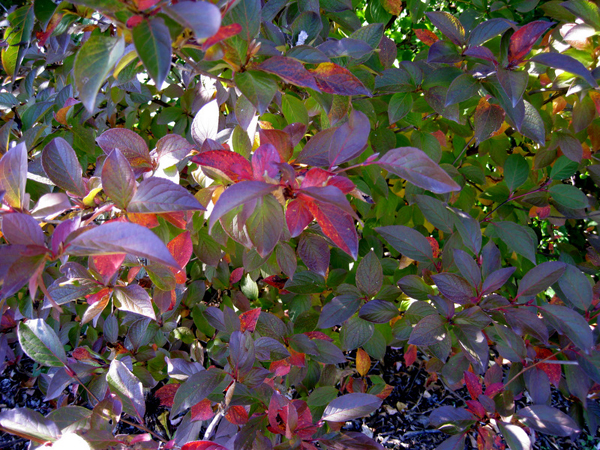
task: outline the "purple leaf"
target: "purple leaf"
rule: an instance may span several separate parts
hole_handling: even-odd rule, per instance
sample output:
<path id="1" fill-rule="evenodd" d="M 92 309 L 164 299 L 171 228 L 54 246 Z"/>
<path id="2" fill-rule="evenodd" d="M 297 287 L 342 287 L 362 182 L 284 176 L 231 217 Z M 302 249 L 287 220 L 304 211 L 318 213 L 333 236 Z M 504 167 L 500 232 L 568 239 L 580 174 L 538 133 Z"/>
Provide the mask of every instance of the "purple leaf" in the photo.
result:
<path id="1" fill-rule="evenodd" d="M 141 182 L 127 207 L 128 212 L 141 213 L 160 213 L 180 211 L 205 210 L 192 194 L 183 187 L 169 180 L 162 178 L 151 177 Z"/>
<path id="2" fill-rule="evenodd" d="M 499 82 L 503 90 L 511 102 L 513 109 L 521 101 L 529 80 L 529 73 L 522 71 L 515 71 L 498 68 L 496 73 Z"/>
<path id="3" fill-rule="evenodd" d="M 179 270 L 180 266 L 174 259 L 166 246 L 157 235 L 143 226 L 131 223 L 111 222 L 85 231 L 78 235 L 68 243 L 66 253 L 77 256 L 105 255 L 119 253 L 126 253 L 145 258 L 170 266 Z"/>
<path id="4" fill-rule="evenodd" d="M 421 150 L 414 147 L 400 147 L 389 151 L 375 163 L 379 165 L 386 170 L 393 173 L 417 186 L 435 193 L 444 193 L 461 190 L 460 186 L 437 164 L 432 160 Z"/>
<path id="5" fill-rule="evenodd" d="M 59 187 L 79 197 L 84 197 L 86 194 L 86 189 L 82 177 L 82 168 L 75 152 L 69 143 L 61 137 L 57 137 L 50 142 L 44 149 L 42 153 L 42 166 L 49 179 Z"/>
<path id="6" fill-rule="evenodd" d="M 329 328 L 342 323 L 352 316 L 359 308 L 361 301 L 359 297 L 349 294 L 344 294 L 335 297 L 328 303 L 324 306 L 320 315 L 317 327 L 322 329 Z"/>
<path id="7" fill-rule="evenodd" d="M 43 268 L 47 250 L 43 247 L 35 246 L 11 245 L 0 246 L 0 280 L 3 284 L 0 290 L 0 300 L 11 296 L 18 292 L 22 287 L 32 280 L 35 281 Z"/>
<path id="8" fill-rule="evenodd" d="M 366 416 L 374 412 L 380 407 L 382 400 L 374 395 L 359 393 L 352 393 L 338 397 L 329 403 L 325 409 L 321 420 L 336 422 L 343 422 Z"/>
<path id="9" fill-rule="evenodd" d="M 135 193 L 136 189 L 136 182 L 134 173 L 128 161 L 119 149 L 115 148 L 107 157 L 104 162 L 101 175 L 102 185 L 104 191 L 115 204 L 119 208 L 125 210 Z"/>
<path id="10" fill-rule="evenodd" d="M 500 129 L 504 121 L 505 113 L 503 109 L 498 105 L 490 103 L 486 101 L 481 101 L 477 107 L 474 116 L 475 137 L 477 143 L 481 143 L 491 137 L 493 133 Z"/>
<path id="11" fill-rule="evenodd" d="M 191 130 L 192 137 L 196 143 L 201 147 L 206 139 L 216 139 L 218 133 L 219 119 L 219 106 L 216 99 L 204 105 L 196 114 L 192 123 Z"/>
<path id="12" fill-rule="evenodd" d="M 586 352 L 590 350 L 594 344 L 594 338 L 590 326 L 586 320 L 582 315 L 567 307 L 559 305 L 548 304 L 540 308 L 543 316 L 559 333 L 567 337 L 578 347 Z"/>
<path id="13" fill-rule="evenodd" d="M 49 193 L 41 196 L 33 210 L 30 212 L 35 219 L 51 219 L 65 211 L 71 209 L 72 206 L 67 195 L 63 193 Z"/>
<path id="14" fill-rule="evenodd" d="M 375 228 L 375 231 L 381 235 L 393 248 L 409 258 L 422 262 L 429 262 L 433 261 L 433 252 L 429 241 L 419 232 L 409 227 L 398 225 L 393 226 L 387 226 Z"/>
<path id="15" fill-rule="evenodd" d="M 470 33 L 468 39 L 468 43 L 470 47 L 475 46 L 479 46 L 490 39 L 503 33 L 514 25 L 514 22 L 508 20 L 503 18 L 493 18 L 484 21 L 475 27 Z"/>
<path id="16" fill-rule="evenodd" d="M 129 162 L 131 166 L 138 175 L 145 170 L 152 168 L 152 162 L 149 153 L 148 147 L 144 139 L 134 132 L 130 130 L 122 128 L 114 128 L 106 131 L 99 136 L 96 141 L 103 151 L 108 155 L 117 147 Z"/>
<path id="17" fill-rule="evenodd" d="M 558 282 L 560 287 L 567 299 L 569 303 L 585 312 L 590 306 L 593 299 L 593 292 L 592 287 L 586 276 L 576 266 L 568 265 L 565 272 Z"/>
<path id="18" fill-rule="evenodd" d="M 464 51 L 463 53 L 465 56 L 469 56 L 475 58 L 481 59 L 497 64 L 496 58 L 492 52 L 486 47 L 478 46 L 474 46 Z"/>
<path id="19" fill-rule="evenodd" d="M 538 63 L 557 69 L 577 75 L 582 78 L 593 87 L 597 88 L 598 84 L 588 69 L 579 61 L 568 55 L 557 53 L 541 53 L 532 57 L 530 61 Z"/>
<path id="20" fill-rule="evenodd" d="M 193 31 L 197 39 L 202 39 L 210 37 L 218 32 L 221 24 L 221 13 L 218 7 L 209 2 L 203 1 L 194 2 L 190 1 L 182 1 L 164 8 L 163 11 L 170 17 L 178 23 Z"/>
<path id="21" fill-rule="evenodd" d="M 431 314 L 425 317 L 418 322 L 413 329 L 410 336 L 409 343 L 414 345 L 423 346 L 438 344 L 446 339 L 447 334 L 443 319 L 439 314 L 435 313 L 436 314 Z"/>
<path id="22" fill-rule="evenodd" d="M 315 134 L 307 143 L 297 157 L 295 162 L 315 166 L 329 166 L 329 155 L 333 140 L 334 135 L 336 130 L 333 128 L 329 128 Z"/>
<path id="23" fill-rule="evenodd" d="M 383 300 L 375 299 L 366 303 L 359 311 L 359 317 L 369 322 L 376 323 L 386 323 L 399 315 L 398 308 L 393 303 Z"/>
<path id="24" fill-rule="evenodd" d="M 259 198 L 270 193 L 278 187 L 261 181 L 244 181 L 235 184 L 226 189 L 221 195 L 210 215 L 210 221 L 209 232 L 216 222 L 224 215 L 235 208 L 251 200 Z"/>
<path id="25" fill-rule="evenodd" d="M 198 372 L 190 376 L 180 387 L 177 391 L 174 398 L 171 414 L 175 417 L 179 413 L 203 400 L 214 391 L 217 386 L 225 379 L 225 373 L 221 369 L 211 369 Z"/>
<path id="26" fill-rule="evenodd" d="M 329 159 L 330 167 L 338 166 L 346 162 L 359 156 L 366 147 L 370 131 L 370 124 L 369 120 L 365 114 L 357 110 L 353 110 L 348 121 L 336 129 L 332 139 L 332 144 L 329 149 Z"/>
<path id="27" fill-rule="evenodd" d="M 145 399 L 142 384 L 136 376 L 126 367 L 124 363 L 115 358 L 111 363 L 108 373 L 106 375 L 106 379 L 112 393 L 119 397 L 123 405 L 123 411 L 133 417 L 135 417 L 143 423 L 146 409 L 145 406 Z"/>
<path id="28" fill-rule="evenodd" d="M 488 294 L 497 290 L 501 288 L 505 284 L 515 271 L 517 267 L 507 267 L 495 271 L 490 274 L 484 281 L 482 287 L 482 295 Z"/>
<path id="29" fill-rule="evenodd" d="M 307 232 L 301 234 L 298 244 L 297 251 L 299 256 L 308 269 L 325 277 L 329 267 L 330 257 L 330 251 L 329 246 L 325 240 L 320 236 L 316 234 Z"/>
<path id="30" fill-rule="evenodd" d="M 23 213 L 9 213 L 2 216 L 2 232 L 7 241 L 12 244 L 25 245 L 36 245 L 44 247 L 45 245 L 45 241 L 44 234 L 38 222 L 32 217 Z"/>
<path id="31" fill-rule="evenodd" d="M 301 188 L 302 194 L 309 196 L 318 203 L 331 205 L 341 210 L 346 214 L 358 219 L 356 213 L 352 208 L 346 197 L 340 189 L 334 186 L 312 187 Z"/>
<path id="32" fill-rule="evenodd" d="M 131 284 L 125 287 L 116 287 L 114 290 L 114 298 L 118 301 L 117 306 L 118 309 L 131 312 L 156 320 L 155 312 L 152 306 L 152 300 L 144 288 L 136 284 Z"/>
<path id="33" fill-rule="evenodd" d="M 566 268 L 566 263 L 555 261 L 549 261 L 538 265 L 525 274 L 520 283 L 518 289 L 517 298 L 521 296 L 527 296 L 536 295 L 545 290 L 557 281 L 563 274 Z"/>
<path id="34" fill-rule="evenodd" d="M 186 139 L 178 135 L 170 134 L 159 139 L 156 145 L 156 156 L 159 162 L 166 167 L 174 165 L 186 157 L 194 147 L 193 145 L 189 143 Z"/>
<path id="35" fill-rule="evenodd" d="M 534 405 L 520 409 L 517 413 L 518 417 L 529 426 L 542 433 L 560 436 L 571 436 L 580 433 L 581 430 L 572 418 L 558 409 L 545 405 Z"/>
<path id="36" fill-rule="evenodd" d="M 4 196 L 3 201 L 12 208 L 21 209 L 27 209 L 26 200 L 26 194 L 25 190 L 27 177 L 27 151 L 24 141 L 9 150 L 0 160 L 0 190 L 4 191 Z"/>
<path id="37" fill-rule="evenodd" d="M 253 212 L 245 222 L 249 236 L 256 250 L 261 257 L 265 258 L 272 252 L 279 240 L 284 228 L 285 219 L 282 207 L 274 196 L 268 194 L 258 199 L 257 204 Z"/>
<path id="38" fill-rule="evenodd" d="M 523 26 L 512 35 L 510 39 L 508 54 L 508 58 L 510 65 L 517 65 L 526 57 L 535 43 L 546 31 L 550 27 L 555 23 L 551 22 L 538 20 L 529 23 Z"/>
<path id="39" fill-rule="evenodd" d="M 463 45 L 465 42 L 465 31 L 463 26 L 457 18 L 446 12 L 440 11 L 430 12 L 426 13 L 427 16 L 431 21 L 444 35 L 450 39 L 450 41 L 456 45 Z"/>
<path id="40" fill-rule="evenodd" d="M 7 409 L 0 412 L 0 427 L 7 432 L 22 436 L 37 443 L 42 444 L 55 441 L 60 437 L 60 430 L 56 424 L 51 420 L 46 418 L 38 412 L 27 408 L 17 408 L 13 409 Z"/>
<path id="41" fill-rule="evenodd" d="M 457 275 L 450 273 L 441 273 L 439 274 L 432 275 L 432 278 L 435 282 L 441 294 L 453 301 L 462 305 L 469 303 L 474 295 L 473 287 L 463 278 Z"/>
<path id="42" fill-rule="evenodd" d="M 61 222 L 55 229 L 52 235 L 51 240 L 51 248 L 54 255 L 58 255 L 60 248 L 60 246 L 72 232 L 79 228 L 81 221 L 81 217 L 77 217 L 72 219 L 67 219 Z"/>

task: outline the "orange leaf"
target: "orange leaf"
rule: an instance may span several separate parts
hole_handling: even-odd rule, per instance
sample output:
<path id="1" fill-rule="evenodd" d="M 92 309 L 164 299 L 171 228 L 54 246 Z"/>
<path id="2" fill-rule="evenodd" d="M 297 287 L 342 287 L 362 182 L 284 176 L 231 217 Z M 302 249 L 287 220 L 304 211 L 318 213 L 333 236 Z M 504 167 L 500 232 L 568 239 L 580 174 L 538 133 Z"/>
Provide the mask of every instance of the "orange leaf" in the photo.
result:
<path id="1" fill-rule="evenodd" d="M 435 238 L 431 237 L 427 237 L 427 239 L 429 242 L 432 249 L 433 257 L 436 258 L 439 256 L 440 252 L 439 244 L 437 240 Z"/>
<path id="2" fill-rule="evenodd" d="M 206 39 L 202 47 L 202 49 L 204 52 L 212 46 L 217 43 L 224 40 L 234 36 L 240 33 L 242 29 L 241 25 L 236 23 L 227 25 L 223 26 L 222 25 L 216 34 Z"/>
<path id="3" fill-rule="evenodd" d="M 171 270 L 175 275 L 177 284 L 184 284 L 187 278 L 186 275 L 185 267 L 189 261 L 193 251 L 193 246 L 189 231 L 180 234 L 168 243 L 167 247 L 175 260 L 182 269 L 178 270 L 171 268 Z"/>
<path id="4" fill-rule="evenodd" d="M 364 377 L 369 372 L 371 365 L 371 361 L 370 357 L 366 351 L 359 347 L 356 354 L 356 367 L 359 374 Z"/>
<path id="5" fill-rule="evenodd" d="M 103 255 L 93 256 L 92 261 L 93 267 L 101 276 L 104 282 L 107 283 L 120 268 L 127 254 L 121 254 Z"/>
<path id="6" fill-rule="evenodd" d="M 244 407 L 240 405 L 233 405 L 235 406 L 230 406 L 225 416 L 226 419 L 231 423 L 237 425 L 245 425 L 248 421 L 248 413 Z"/>
<path id="7" fill-rule="evenodd" d="M 290 371 L 291 367 L 290 363 L 286 360 L 282 360 L 278 361 L 275 361 L 270 364 L 269 371 L 273 373 L 277 376 L 283 376 L 287 375 Z"/>
<path id="8" fill-rule="evenodd" d="M 381 399 L 385 399 L 393 392 L 394 388 L 393 386 L 386 384 L 382 391 L 380 393 L 376 394 L 377 397 Z"/>
<path id="9" fill-rule="evenodd" d="M 136 5 L 138 9 L 138 10 L 142 11 L 150 8 L 157 4 L 160 0 L 135 0 Z"/>
<path id="10" fill-rule="evenodd" d="M 333 339 L 329 336 L 322 332 L 318 331 L 312 331 L 310 332 L 305 332 L 304 334 L 308 336 L 309 338 L 314 339 L 327 340 L 325 341 L 333 342 Z"/>
<path id="11" fill-rule="evenodd" d="M 154 393 L 155 397 L 160 400 L 160 405 L 163 406 L 169 407 L 169 408 L 173 406 L 174 397 L 176 393 L 180 386 L 179 384 L 166 384 L 160 388 Z"/>
<path id="12" fill-rule="evenodd" d="M 156 214 L 132 213 L 127 213 L 127 217 L 130 222 L 138 224 L 150 229 L 159 226 L 159 223 Z"/>
<path id="13" fill-rule="evenodd" d="M 241 314 L 239 318 L 241 325 L 241 332 L 247 331 L 254 332 L 259 317 L 261 312 L 261 308 L 257 308 L 245 312 Z"/>
<path id="14" fill-rule="evenodd" d="M 414 32 L 418 39 L 428 46 L 432 45 L 440 39 L 432 31 L 425 29 L 415 29 Z"/>
<path id="15" fill-rule="evenodd" d="M 215 414 L 212 408 L 212 403 L 210 399 L 205 399 L 192 406 L 191 411 L 191 420 L 193 421 L 208 420 L 212 418 Z"/>
<path id="16" fill-rule="evenodd" d="M 381 0 L 381 4 L 386 11 L 391 14 L 395 16 L 399 16 L 402 11 L 402 1 L 400 0 Z"/>
<path id="17" fill-rule="evenodd" d="M 409 344 L 406 351 L 404 355 L 404 358 L 406 366 L 410 366 L 416 361 L 417 355 L 417 348 L 414 344 Z"/>
<path id="18" fill-rule="evenodd" d="M 360 80 L 347 69 L 340 66 L 334 63 L 320 63 L 317 67 L 311 71 L 315 77 L 317 84 L 321 91 L 332 94 L 343 95 L 365 95 L 370 96 L 370 93 Z"/>
<path id="19" fill-rule="evenodd" d="M 600 93 L 595 91 L 590 91 L 589 94 L 590 97 L 593 101 L 595 106 L 598 113 L 599 115 L 600 113 Z"/>

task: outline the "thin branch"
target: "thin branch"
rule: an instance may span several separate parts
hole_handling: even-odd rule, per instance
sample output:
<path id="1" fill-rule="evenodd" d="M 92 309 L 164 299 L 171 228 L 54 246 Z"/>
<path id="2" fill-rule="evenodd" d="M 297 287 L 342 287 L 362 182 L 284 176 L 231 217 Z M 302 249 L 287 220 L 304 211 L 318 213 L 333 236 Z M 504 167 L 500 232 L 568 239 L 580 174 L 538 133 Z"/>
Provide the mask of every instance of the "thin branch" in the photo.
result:
<path id="1" fill-rule="evenodd" d="M 188 64 L 190 65 L 193 70 L 197 73 L 210 78 L 220 81 L 225 84 L 231 87 L 235 87 L 236 85 L 234 81 L 230 79 L 225 78 L 218 76 L 198 67 L 197 64 L 180 51 L 176 51 L 177 56 L 184 60 Z"/>
<path id="2" fill-rule="evenodd" d="M 547 363 L 547 361 L 568 349 L 569 345 L 567 345 L 567 346 L 557 351 L 551 355 L 529 366 L 525 367 L 508 381 L 504 386 L 504 389 L 513 382 L 524 373 L 529 370 L 537 366 L 542 363 Z"/>
<path id="3" fill-rule="evenodd" d="M 453 164 L 453 166 L 461 159 L 463 155 L 471 144 L 475 138 L 473 135 L 465 145 L 463 149 L 462 149 L 460 153 L 454 161 Z"/>

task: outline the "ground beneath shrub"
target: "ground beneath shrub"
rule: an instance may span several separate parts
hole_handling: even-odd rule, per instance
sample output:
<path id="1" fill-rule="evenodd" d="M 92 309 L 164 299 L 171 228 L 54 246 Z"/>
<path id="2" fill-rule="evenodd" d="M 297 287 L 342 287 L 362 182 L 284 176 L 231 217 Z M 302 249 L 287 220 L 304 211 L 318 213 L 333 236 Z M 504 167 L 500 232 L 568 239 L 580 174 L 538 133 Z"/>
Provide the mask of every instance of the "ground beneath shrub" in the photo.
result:
<path id="1" fill-rule="evenodd" d="M 394 389 L 378 411 L 370 417 L 348 422 L 344 428 L 349 431 L 360 431 L 374 438 L 387 448 L 400 449 L 433 450 L 449 436 L 429 427 L 428 414 L 441 405 L 463 406 L 468 394 L 464 389 L 453 392 L 436 382 L 425 387 L 428 375 L 419 365 L 419 361 L 407 368 L 404 364 L 401 350 L 389 349 L 382 363 L 377 363 L 372 369 L 372 373 L 379 373 Z M 44 399 L 44 394 L 33 385 L 35 380 L 32 376 L 33 362 L 25 356 L 19 364 L 7 367 L 0 377 L 0 410 L 18 407 L 28 407 L 46 415 L 55 407 Z M 600 450 L 600 438 L 583 433 L 574 441 L 568 438 L 560 438 L 538 434 L 534 448 L 538 450 L 570 449 L 589 450 Z M 0 450 L 26 450 L 29 441 L 9 434 L 0 432 Z M 556 390 L 553 394 L 553 405 L 567 412 L 568 401 Z M 474 439 L 467 439 L 465 449 L 477 448 Z M 136 430 L 120 430 L 121 432 L 139 432 Z"/>

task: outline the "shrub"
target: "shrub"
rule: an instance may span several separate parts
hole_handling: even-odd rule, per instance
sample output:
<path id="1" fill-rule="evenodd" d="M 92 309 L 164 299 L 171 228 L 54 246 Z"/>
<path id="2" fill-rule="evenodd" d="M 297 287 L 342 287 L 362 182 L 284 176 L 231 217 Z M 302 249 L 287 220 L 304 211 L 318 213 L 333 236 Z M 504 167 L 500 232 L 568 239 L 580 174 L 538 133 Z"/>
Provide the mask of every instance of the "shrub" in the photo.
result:
<path id="1" fill-rule="evenodd" d="M 419 361 L 430 376 L 454 390 L 466 385 L 469 399 L 462 406 L 443 406 L 431 412 L 430 423 L 451 435 L 438 449 L 461 449 L 470 433 L 481 448 L 531 449 L 534 431 L 562 436 L 577 435 L 585 426 L 595 435 L 599 422 L 598 403 L 589 396 L 600 381 L 597 341 L 598 290 L 595 284 L 600 257 L 596 218 L 600 132 L 597 54 L 600 9 L 588 0 L 492 3 L 478 0 L 460 8 L 418 1 L 378 0 L 361 5 L 345 0 L 298 1 L 78 0 L 56 4 L 51 0 L 36 0 L 11 9 L 2 47 L 0 182 L 3 243 L 0 247 L 1 365 L 15 364 L 26 354 L 35 362 L 38 386 L 57 407 L 47 416 L 23 407 L 0 412 L 0 428 L 40 444 L 103 448 L 261 449 L 382 448 L 373 438 L 343 429 L 344 422 L 374 413 L 394 388 L 370 370 L 372 360 L 382 360 L 388 346 L 403 347 L 407 366 Z M 552 385 L 571 400 L 568 414 L 549 405 Z"/>

